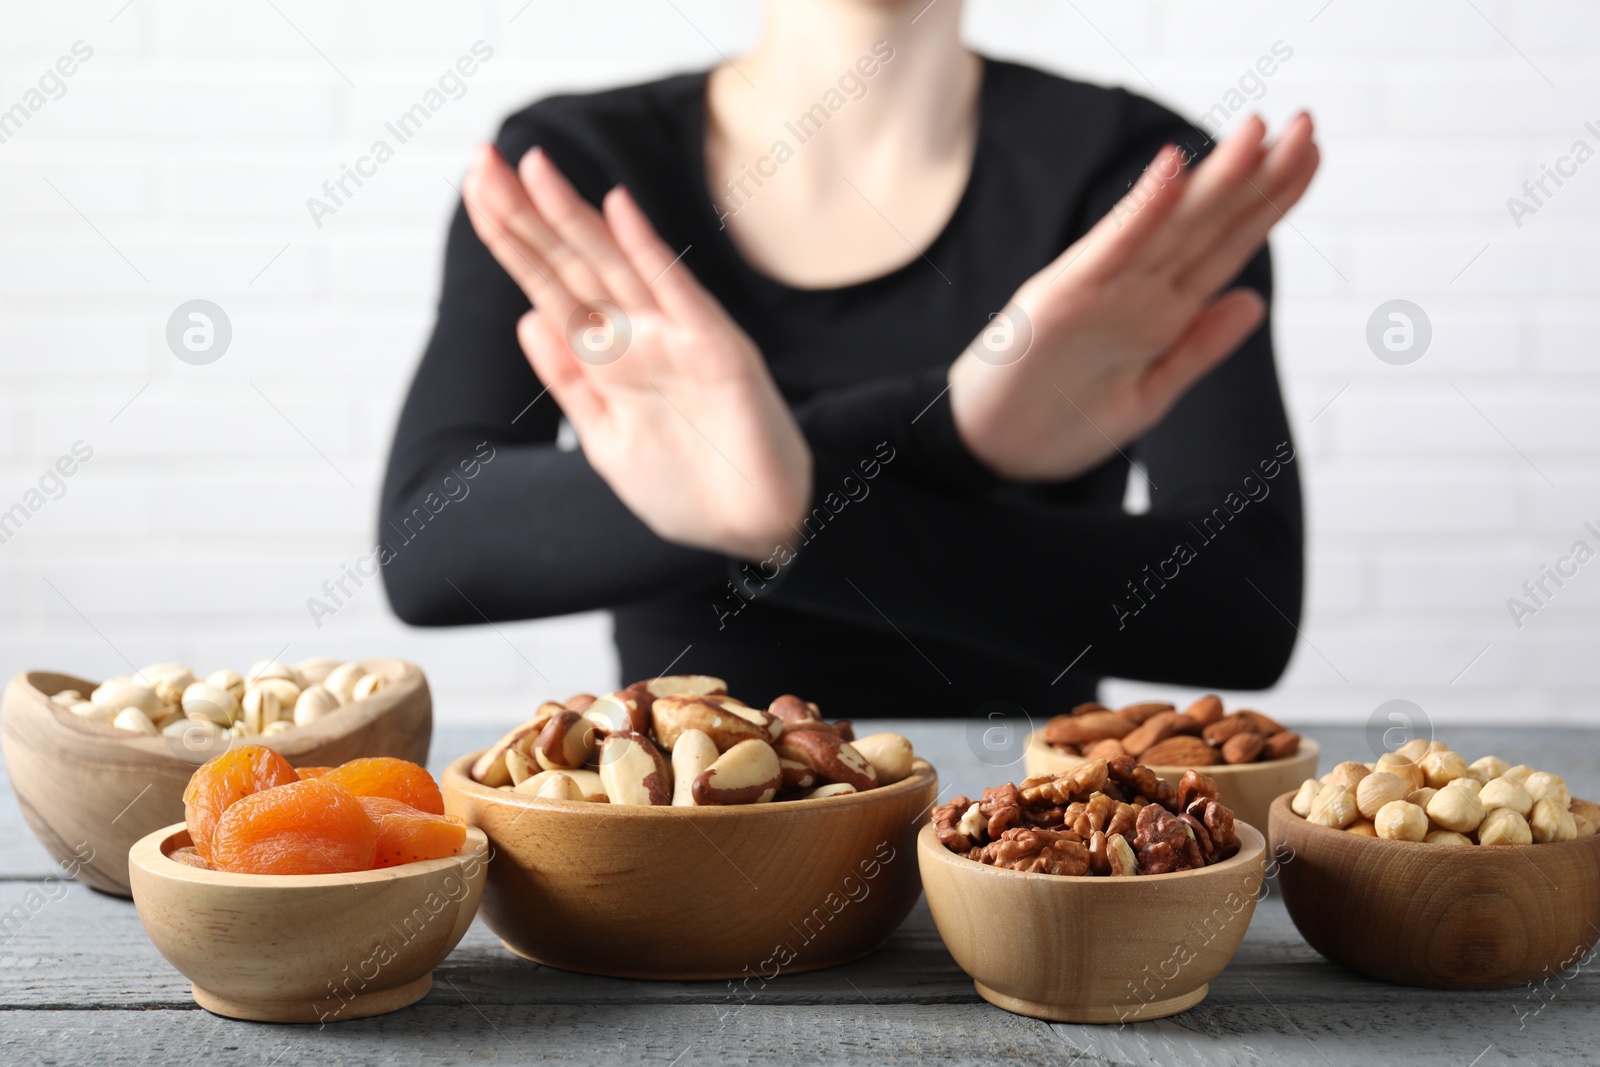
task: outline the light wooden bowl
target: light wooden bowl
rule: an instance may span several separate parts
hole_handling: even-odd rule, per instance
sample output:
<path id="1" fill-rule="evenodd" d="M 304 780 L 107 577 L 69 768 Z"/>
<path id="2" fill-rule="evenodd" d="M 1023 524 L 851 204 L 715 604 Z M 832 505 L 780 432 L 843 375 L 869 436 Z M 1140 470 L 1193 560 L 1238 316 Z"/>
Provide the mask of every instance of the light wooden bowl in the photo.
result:
<path id="1" fill-rule="evenodd" d="M 921 890 L 913 851 L 917 828 L 928 819 L 938 785 L 930 764 L 919 759 L 910 778 L 855 795 L 726 807 L 647 807 L 540 799 L 480 785 L 468 775 L 476 753 L 455 760 L 441 776 L 447 812 L 485 830 L 492 848 L 482 918 L 510 951 L 536 962 L 567 970 L 620 977 L 662 979 L 747 979 L 760 985 L 777 975 L 827 967 L 862 956 L 878 948 L 907 915 Z"/>
<path id="2" fill-rule="evenodd" d="M 1370 838 L 1312 824 L 1289 810 L 1290 792 L 1272 804 L 1270 834 L 1280 865 L 1278 880 L 1290 916 L 1309 944 L 1330 960 L 1367 977 L 1401 984 L 1446 989 L 1507 988 L 1541 980 L 1572 966 L 1600 938 L 1600 836 L 1525 846 L 1454 847 Z"/>
<path id="3" fill-rule="evenodd" d="M 1248 927 L 1265 877 L 1265 842 L 1259 830 L 1236 822 L 1241 851 L 1221 863 L 1192 871 L 1118 878 L 1094 876 L 1074 877 L 1019 872 L 978 863 L 946 849 L 930 824 L 919 833 L 917 845 L 923 883 L 932 915 L 944 943 L 984 999 L 1008 1011 L 1041 1019 L 1086 1023 L 1117 1023 L 1160 1018 L 1182 1012 L 1205 999 L 1209 982 L 1231 961 Z"/>
<path id="4" fill-rule="evenodd" d="M 318 875 L 246 875 L 195 868 L 167 858 L 170 851 L 192 843 L 181 822 L 138 840 L 128 857 L 134 903 L 146 931 L 162 955 L 191 982 L 195 1002 L 209 1011 L 233 1018 L 272 1022 L 334 1022 L 386 1013 L 414 1003 L 431 989 L 431 972 L 460 941 L 478 911 L 487 867 L 487 840 L 473 827 L 459 855 L 367 872 Z"/>
<path id="5" fill-rule="evenodd" d="M 92 888 L 123 897 L 130 895 L 127 859 L 129 847 L 148 833 L 184 818 L 182 794 L 195 768 L 226 746 L 190 751 L 179 739 L 135 734 L 76 715 L 51 703 L 49 697 L 68 688 L 89 693 L 97 684 L 59 673 L 37 671 L 20 673 L 10 681 L 0 705 L 0 744 L 19 805 L 35 835 L 55 860 Z M 335 765 L 361 756 L 390 756 L 426 763 L 432 726 L 431 696 L 425 677 L 416 665 L 396 659 L 362 660 L 368 671 L 388 675 L 390 684 L 369 698 L 285 734 L 250 740 L 276 750 L 295 766 Z"/>
<path id="6" fill-rule="evenodd" d="M 1316 741 L 1302 737 L 1299 753 L 1286 759 L 1246 764 L 1223 764 L 1193 768 L 1215 779 L 1219 800 L 1233 811 L 1235 818 L 1258 828 L 1266 828 L 1272 801 L 1284 791 L 1295 789 L 1307 778 L 1315 777 L 1320 750 Z M 1084 757 L 1064 754 L 1045 742 L 1042 729 L 1030 734 L 1024 757 L 1025 770 L 1029 776 L 1066 773 L 1084 761 Z M 1188 767 L 1151 766 L 1160 777 L 1175 786 Z"/>

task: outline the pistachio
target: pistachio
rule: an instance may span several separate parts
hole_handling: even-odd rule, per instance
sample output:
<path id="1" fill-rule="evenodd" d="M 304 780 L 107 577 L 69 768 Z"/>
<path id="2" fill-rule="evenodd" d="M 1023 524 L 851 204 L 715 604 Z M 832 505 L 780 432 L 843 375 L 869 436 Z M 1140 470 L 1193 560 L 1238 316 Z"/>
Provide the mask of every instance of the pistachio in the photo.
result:
<path id="1" fill-rule="evenodd" d="M 361 663 L 352 661 L 344 663 L 333 669 L 323 678 L 321 684 L 338 698 L 341 704 L 348 704 L 354 699 L 353 691 L 358 682 L 368 673 Z"/>
<path id="2" fill-rule="evenodd" d="M 186 717 L 207 719 L 225 728 L 231 725 L 238 718 L 240 711 L 239 703 L 230 690 L 219 687 L 209 682 L 196 682 L 185 689 L 182 696 L 182 709 Z"/>
<path id="3" fill-rule="evenodd" d="M 671 761 L 674 781 L 674 791 L 672 801 L 673 806 L 694 806 L 693 786 L 696 779 L 717 761 L 719 754 L 715 744 L 708 735 L 698 730 L 687 730 L 680 734 L 671 752 Z"/>
<path id="4" fill-rule="evenodd" d="M 269 677 L 250 684 L 241 703 L 241 719 L 251 734 L 258 735 L 270 724 L 281 719 L 292 719 L 301 691 L 291 680 L 279 677 Z"/>
<path id="5" fill-rule="evenodd" d="M 337 697 L 319 683 L 313 683 L 300 693 L 294 705 L 292 721 L 296 725 L 308 725 L 338 709 L 340 705 Z"/>
<path id="6" fill-rule="evenodd" d="M 287 732 L 293 729 L 296 723 L 289 719 L 281 719 L 268 724 L 262 731 L 262 736 L 269 737 Z"/>
<path id="7" fill-rule="evenodd" d="M 265 660 L 253 664 L 245 676 L 247 686 L 263 680 L 276 678 L 288 681 L 294 684 L 297 690 L 305 687 L 305 681 L 293 667 L 276 660 Z"/>
<path id="8" fill-rule="evenodd" d="M 1373 821 L 1377 837 L 1385 840 L 1418 842 L 1424 839 L 1429 829 L 1429 817 L 1423 808 L 1402 800 L 1389 801 L 1378 810 Z"/>
<path id="9" fill-rule="evenodd" d="M 118 713 L 119 709 L 96 703 L 85 701 L 72 706 L 71 710 L 73 714 L 96 721 L 107 723 L 111 723 Z"/>
<path id="10" fill-rule="evenodd" d="M 736 744 L 718 756 L 714 763 L 693 780 L 691 795 L 696 805 L 717 805 L 763 803 L 773 800 L 782 781 L 778 756 L 770 744 L 763 740 L 751 739 Z"/>
<path id="11" fill-rule="evenodd" d="M 244 678 L 231 669 L 224 668 L 213 672 L 202 680 L 207 684 L 230 693 L 236 703 L 242 700 L 246 686 Z"/>
<path id="12" fill-rule="evenodd" d="M 369 673 L 362 676 L 351 690 L 351 702 L 359 701 L 372 697 L 389 685 L 390 680 L 387 675 L 376 673 Z"/>
<path id="13" fill-rule="evenodd" d="M 136 708 L 149 717 L 159 717 L 163 712 L 162 702 L 154 689 L 125 678 L 117 678 L 108 681 L 96 688 L 91 695 L 91 701 L 97 704 L 114 707 L 120 710 L 130 707 Z"/>
<path id="14" fill-rule="evenodd" d="M 903 780 L 912 774 L 914 754 L 911 742 L 902 735 L 886 732 L 862 737 L 851 743 L 873 768 L 879 785 L 886 785 Z"/>
<path id="15" fill-rule="evenodd" d="M 120 729 L 143 734 L 156 735 L 158 731 L 150 719 L 139 707 L 129 706 L 121 710 L 112 720 L 112 725 Z"/>
<path id="16" fill-rule="evenodd" d="M 74 689 L 65 689 L 51 696 L 50 701 L 64 707 L 70 707 L 79 703 L 87 702 L 82 693 Z"/>
<path id="17" fill-rule="evenodd" d="M 340 666 L 342 661 L 327 657 L 314 657 L 300 661 L 292 667 L 307 687 L 322 683 L 331 671 Z"/>

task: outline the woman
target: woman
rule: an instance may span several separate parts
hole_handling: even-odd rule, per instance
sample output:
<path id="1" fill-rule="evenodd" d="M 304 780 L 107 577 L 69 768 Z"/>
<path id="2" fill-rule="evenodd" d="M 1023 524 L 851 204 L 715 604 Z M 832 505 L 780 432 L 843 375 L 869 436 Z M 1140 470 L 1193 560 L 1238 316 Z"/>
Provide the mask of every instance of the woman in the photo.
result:
<path id="1" fill-rule="evenodd" d="M 755 50 L 711 71 L 593 95 L 551 98 L 516 114 L 472 161 L 451 231 L 438 322 L 401 417 L 384 493 L 385 582 L 398 615 L 417 625 L 466 624 L 612 608 L 624 679 L 674 672 L 715 672 L 752 700 L 796 690 L 835 715 L 966 715 L 999 698 L 1046 715 L 1092 697 L 1101 675 L 1210 687 L 1261 688 L 1278 678 L 1291 650 L 1300 608 L 1303 546 L 1298 480 L 1265 320 L 1271 282 L 1264 237 L 1307 187 L 1319 161 L 1308 116 L 1298 116 L 1271 144 L 1254 118 L 1213 152 L 1200 132 L 1150 101 L 977 56 L 960 44 L 957 0 L 769 0 Z M 1123 511 L 1131 461 L 1145 471 L 1148 511 Z M 564 415 L 580 449 L 556 443 Z"/>

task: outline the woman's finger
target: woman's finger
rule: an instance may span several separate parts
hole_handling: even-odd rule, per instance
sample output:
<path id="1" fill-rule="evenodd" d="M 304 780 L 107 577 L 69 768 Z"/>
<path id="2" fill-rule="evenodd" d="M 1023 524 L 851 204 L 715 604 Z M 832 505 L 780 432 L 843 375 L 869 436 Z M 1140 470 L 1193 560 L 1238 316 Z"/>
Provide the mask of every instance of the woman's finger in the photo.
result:
<path id="1" fill-rule="evenodd" d="M 1187 178 L 1182 149 L 1168 144 L 1159 151 L 1131 190 L 1081 239 L 1066 250 L 1044 271 L 1052 281 L 1072 265 L 1094 276 L 1107 276 L 1124 268 L 1138 256 L 1143 246 L 1180 201 Z"/>
<path id="2" fill-rule="evenodd" d="M 582 197 L 543 151 L 536 149 L 523 158 L 518 171 L 537 209 L 563 243 L 563 248 L 583 260 L 626 311 L 639 312 L 655 310 L 655 302 L 648 287 L 616 244 L 602 215 Z"/>
<path id="3" fill-rule="evenodd" d="M 1162 229 L 1147 242 L 1140 258 L 1140 266 L 1153 273 L 1165 273 L 1177 249 L 1193 241 L 1229 200 L 1242 188 L 1247 189 L 1246 180 L 1258 167 L 1265 153 L 1262 143 L 1266 128 L 1260 117 L 1253 116 L 1193 169 L 1180 203 L 1169 214 Z"/>
<path id="4" fill-rule="evenodd" d="M 1265 300 L 1253 290 L 1241 288 L 1224 294 L 1198 315 L 1188 326 L 1178 340 L 1148 367 L 1140 383 L 1140 396 L 1146 411 L 1164 413 L 1202 377 L 1234 352 L 1260 325 L 1266 314 Z"/>
<path id="5" fill-rule="evenodd" d="M 1217 205 L 1210 215 L 1196 222 L 1192 231 L 1172 252 L 1167 266 L 1172 277 L 1188 274 L 1197 263 L 1209 257 L 1218 246 L 1228 241 L 1250 220 L 1259 219 L 1263 208 L 1270 210 L 1272 203 L 1286 211 L 1288 205 L 1282 202 L 1286 187 L 1295 179 L 1314 148 L 1309 118 L 1302 117 L 1290 125 L 1265 154 L 1256 170 L 1248 176 L 1228 198 Z"/>
<path id="6" fill-rule="evenodd" d="M 1301 198 L 1311 182 L 1320 164 L 1320 150 L 1313 144 L 1298 162 L 1296 169 L 1274 184 L 1270 191 L 1258 198 L 1250 214 L 1236 221 L 1232 231 L 1228 233 L 1203 256 L 1176 277 L 1175 286 L 1180 291 L 1206 300 L 1234 279 L 1265 242 L 1270 231 Z"/>
<path id="7" fill-rule="evenodd" d="M 576 307 L 576 301 L 560 280 L 556 271 L 534 247 L 520 237 L 511 219 L 517 209 L 517 201 L 527 201 L 526 193 L 492 146 L 483 146 L 472 161 L 462 188 L 463 201 L 474 230 L 485 245 L 533 304 L 565 317 Z"/>
<path id="8" fill-rule="evenodd" d="M 531 249 L 578 302 L 602 299 L 611 296 L 594 271 L 566 245 L 536 207 L 523 181 L 496 150 L 483 165 L 485 206 L 504 230 Z"/>
<path id="9" fill-rule="evenodd" d="M 679 262 L 681 256 L 662 241 L 640 207 L 625 187 L 617 186 L 608 193 L 603 202 L 604 215 L 619 246 L 637 273 L 651 289 L 658 304 L 668 316 L 686 323 L 721 320 L 723 313 L 715 298 L 704 290 L 687 267 Z"/>
<path id="10" fill-rule="evenodd" d="M 532 368 L 576 429 L 592 425 L 605 411 L 604 401 L 587 378 L 584 365 L 573 353 L 558 323 L 553 323 L 548 312 L 530 311 L 519 320 L 517 330 L 519 341 Z"/>

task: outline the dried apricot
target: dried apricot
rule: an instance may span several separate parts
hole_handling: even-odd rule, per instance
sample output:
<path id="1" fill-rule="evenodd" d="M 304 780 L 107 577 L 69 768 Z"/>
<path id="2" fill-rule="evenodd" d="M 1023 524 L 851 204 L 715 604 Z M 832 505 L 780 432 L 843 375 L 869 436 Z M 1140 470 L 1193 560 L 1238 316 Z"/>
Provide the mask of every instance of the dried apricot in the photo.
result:
<path id="1" fill-rule="evenodd" d="M 377 829 L 357 798 L 341 787 L 322 779 L 306 779 L 255 793 L 230 806 L 216 826 L 211 859 L 217 869 L 234 873 L 269 874 L 320 874 L 371 870 L 377 842 Z"/>
<path id="2" fill-rule="evenodd" d="M 336 783 L 358 796 L 379 796 L 399 801 L 420 811 L 443 816 L 444 806 L 440 788 L 433 778 L 422 766 L 390 756 L 352 759 L 328 773 L 322 780 Z"/>
<path id="3" fill-rule="evenodd" d="M 185 820 L 192 842 L 202 858 L 212 862 L 211 846 L 216 826 L 226 810 L 236 802 L 259 791 L 299 781 L 293 767 L 274 750 L 259 745 L 245 745 L 233 748 L 201 765 L 193 774 L 184 792 Z"/>
<path id="4" fill-rule="evenodd" d="M 377 828 L 377 847 L 373 868 L 391 867 L 418 861 L 447 857 L 457 854 L 465 842 L 466 832 L 464 823 L 452 817 L 436 815 L 418 810 L 404 803 L 386 797 L 367 796 L 356 798 Z"/>
<path id="5" fill-rule="evenodd" d="M 313 766 L 309 767 L 302 767 L 296 768 L 296 772 L 301 780 L 323 777 L 336 768 L 328 766 Z"/>

